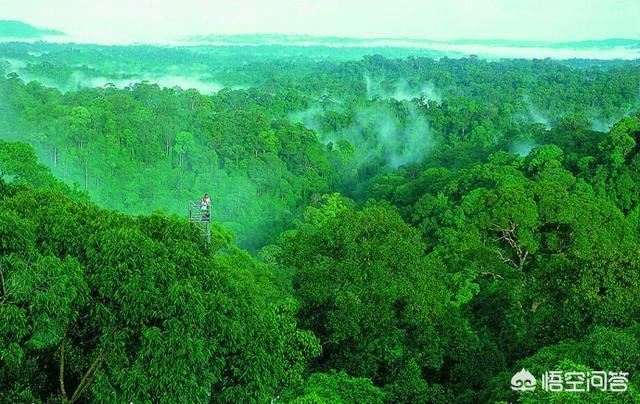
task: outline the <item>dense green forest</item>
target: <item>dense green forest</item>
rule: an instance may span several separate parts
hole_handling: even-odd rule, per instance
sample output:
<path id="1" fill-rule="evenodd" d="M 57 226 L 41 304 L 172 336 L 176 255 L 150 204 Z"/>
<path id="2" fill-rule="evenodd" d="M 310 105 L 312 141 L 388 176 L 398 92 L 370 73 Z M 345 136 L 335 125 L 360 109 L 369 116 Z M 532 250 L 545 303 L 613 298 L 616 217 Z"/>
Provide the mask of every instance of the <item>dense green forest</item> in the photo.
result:
<path id="1" fill-rule="evenodd" d="M 0 46 L 0 176 L 0 402 L 262 402 L 335 403 L 639 402 L 640 391 L 640 61 L 512 60 L 383 55 L 360 57 L 354 49 L 341 58 L 310 48 L 289 53 L 287 48 L 183 48 L 5 43 Z M 511 391 L 511 377 L 523 367 L 537 375 L 549 370 L 629 372 L 627 392 L 560 393 Z M 186 219 L 187 203 L 209 192 L 213 203 L 212 240 L 208 243 Z"/>
<path id="2" fill-rule="evenodd" d="M 213 196 L 215 218 L 236 234 L 239 244 L 254 251 L 271 242 L 295 219 L 296 212 L 313 197 L 334 191 L 361 200 L 369 197 L 363 189 L 377 175 L 429 158 L 434 166 L 456 155 L 455 165 L 471 164 L 498 150 L 524 152 L 544 141 L 542 129 L 608 131 L 612 124 L 637 109 L 640 95 L 640 64 L 634 62 L 603 68 L 596 65 L 580 69 L 547 60 L 490 62 L 477 59 L 385 59 L 378 56 L 347 62 L 290 58 L 243 63 L 223 55 L 197 54 L 182 68 L 172 64 L 190 51 L 147 47 L 53 46 L 39 63 L 27 62 L 36 45 L 6 44 L 6 53 L 14 58 L 22 55 L 26 63 L 20 66 L 14 59 L 4 65 L 9 74 L 0 84 L 3 113 L 0 124 L 6 139 L 27 141 L 34 146 L 40 158 L 56 176 L 89 192 L 97 204 L 128 213 L 143 213 L 158 209 L 183 215 L 185 202 L 209 191 Z M 99 88 L 73 88 L 72 81 L 114 70 L 119 63 L 129 72 L 140 70 L 140 76 L 175 83 L 186 80 L 174 72 L 210 68 L 209 76 L 188 82 L 204 91 L 228 86 L 212 94 L 178 87 L 163 87 L 151 81 L 135 82 L 136 77 L 105 77 L 119 83 L 136 82 L 121 89 L 111 83 Z M 108 64 L 88 69 L 87 61 L 108 59 Z M 20 74 L 39 80 L 25 83 Z M 59 59 L 86 62 L 80 66 Z"/>

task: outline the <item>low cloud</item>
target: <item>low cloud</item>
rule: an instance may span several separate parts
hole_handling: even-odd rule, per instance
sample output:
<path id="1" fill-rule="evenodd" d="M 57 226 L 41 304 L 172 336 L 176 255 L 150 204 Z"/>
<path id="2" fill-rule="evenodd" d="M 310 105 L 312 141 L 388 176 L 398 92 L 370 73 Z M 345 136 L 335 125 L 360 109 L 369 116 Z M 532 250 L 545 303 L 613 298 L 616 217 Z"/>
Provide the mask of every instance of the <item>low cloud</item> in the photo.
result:
<path id="1" fill-rule="evenodd" d="M 426 101 L 433 101 L 439 104 L 443 101 L 432 82 L 428 82 L 420 84 L 409 83 L 407 80 L 403 79 L 391 82 L 386 82 L 383 80 L 377 80 L 366 74 L 364 77 L 368 100 L 377 99 L 394 99 L 398 101 L 410 101 L 414 99 L 423 99 Z"/>
<path id="2" fill-rule="evenodd" d="M 54 87 L 63 92 L 73 91 L 84 88 L 92 88 L 103 87 L 107 85 L 113 85 L 118 88 L 122 88 L 145 81 L 158 85 L 163 88 L 170 88 L 179 87 L 183 89 L 195 89 L 203 94 L 212 95 L 226 87 L 198 69 L 182 68 L 182 74 L 176 74 L 180 70 L 171 67 L 162 72 L 142 72 L 130 74 L 122 72 L 107 76 L 79 70 L 75 71 L 69 75 L 67 79 L 54 79 L 29 70 L 29 65 L 26 61 L 15 59 L 4 59 L 4 65 L 7 73 L 13 72 L 19 75 L 25 82 L 38 81 L 48 87 Z"/>

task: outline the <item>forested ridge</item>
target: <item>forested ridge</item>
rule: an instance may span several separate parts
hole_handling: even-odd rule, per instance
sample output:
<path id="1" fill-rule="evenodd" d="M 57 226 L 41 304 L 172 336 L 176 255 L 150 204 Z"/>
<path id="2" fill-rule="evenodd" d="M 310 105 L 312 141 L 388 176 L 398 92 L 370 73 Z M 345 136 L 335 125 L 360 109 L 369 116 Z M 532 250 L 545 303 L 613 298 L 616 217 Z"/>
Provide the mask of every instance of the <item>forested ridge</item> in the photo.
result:
<path id="1" fill-rule="evenodd" d="M 102 75 L 114 68 L 96 61 L 91 67 L 59 62 L 59 53 L 87 65 L 95 53 L 118 54 L 123 65 L 145 69 L 141 51 L 162 61 L 162 50 L 149 47 L 52 47 L 41 62 L 25 62 L 17 73 L 7 62 L 0 84 L 0 280 L 0 402 L 471 402 L 637 402 L 640 368 L 640 145 L 640 64 L 635 62 L 451 59 L 365 57 L 349 61 L 300 57 L 242 62 L 195 53 L 195 57 L 225 88 L 209 93 L 145 81 L 123 87 L 69 88 L 69 81 L 76 73 Z M 629 388 L 625 393 L 516 393 L 510 389 L 511 377 L 523 367 L 537 375 L 549 370 L 597 370 L 629 372 Z M 211 193 L 214 221 L 210 244 L 185 220 L 187 202 Z M 14 59 L 39 45 L 0 46 Z M 37 81 L 22 80 L 21 75 L 35 74 Z M 169 67 L 159 62 L 156 73 Z"/>

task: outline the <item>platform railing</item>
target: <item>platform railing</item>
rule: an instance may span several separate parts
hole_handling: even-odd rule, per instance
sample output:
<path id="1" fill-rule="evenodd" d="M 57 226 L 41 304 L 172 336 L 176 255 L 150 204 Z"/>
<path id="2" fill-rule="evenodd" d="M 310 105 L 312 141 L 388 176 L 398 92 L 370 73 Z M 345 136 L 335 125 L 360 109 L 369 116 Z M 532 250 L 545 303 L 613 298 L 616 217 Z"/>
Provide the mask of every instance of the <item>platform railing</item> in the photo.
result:
<path id="1" fill-rule="evenodd" d="M 211 211 L 211 207 L 209 206 L 205 209 L 202 208 L 201 200 L 191 201 L 189 204 L 189 221 L 195 225 L 200 231 L 201 235 L 210 241 L 210 231 Z"/>
<path id="2" fill-rule="evenodd" d="M 205 209 L 202 208 L 201 201 L 193 201 L 189 203 L 189 217 L 190 221 L 195 222 L 206 221 L 210 221 L 211 213 L 211 208 L 210 206 Z"/>

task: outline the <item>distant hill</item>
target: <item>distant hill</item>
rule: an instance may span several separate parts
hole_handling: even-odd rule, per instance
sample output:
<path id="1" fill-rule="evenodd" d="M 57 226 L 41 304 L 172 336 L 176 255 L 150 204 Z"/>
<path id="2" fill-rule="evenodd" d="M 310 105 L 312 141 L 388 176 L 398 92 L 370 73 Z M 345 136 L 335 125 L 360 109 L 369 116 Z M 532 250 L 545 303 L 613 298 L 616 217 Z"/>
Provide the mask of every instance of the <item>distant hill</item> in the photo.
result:
<path id="1" fill-rule="evenodd" d="M 33 26 L 19 21 L 9 20 L 0 20 L 0 38 L 9 38 L 32 39 L 41 38 L 47 36 L 61 36 L 66 35 L 64 32 L 48 29 L 37 28 Z"/>
<path id="2" fill-rule="evenodd" d="M 602 39 L 575 41 L 564 41 L 560 42 L 546 41 L 507 40 L 503 39 L 491 39 L 487 40 L 479 39 L 462 39 L 449 41 L 450 43 L 461 44 L 470 44 L 492 46 L 525 47 L 540 47 L 563 48 L 575 48 L 573 49 L 588 48 L 590 49 L 597 48 L 627 47 L 634 48 L 640 47 L 640 39 L 611 38 L 609 39 Z"/>
<path id="3" fill-rule="evenodd" d="M 564 43 L 564 45 L 571 46 L 578 48 L 602 48 L 619 47 L 640 48 L 640 40 L 634 39 L 614 38 L 609 39 L 597 40 L 587 40 L 574 42 L 570 42 Z"/>
<path id="4" fill-rule="evenodd" d="M 640 39 L 629 39 L 619 38 L 556 42 L 552 41 L 536 41 L 493 39 L 474 39 L 436 40 L 409 38 L 359 38 L 319 36 L 272 34 L 217 35 L 201 35 L 184 38 L 185 43 L 194 42 L 233 45 L 260 45 L 307 46 L 311 45 L 322 46 L 338 46 L 363 47 L 378 46 L 407 47 L 427 47 L 435 45 L 476 45 L 492 47 L 531 48 L 571 49 L 606 49 L 619 48 L 640 49 Z"/>

